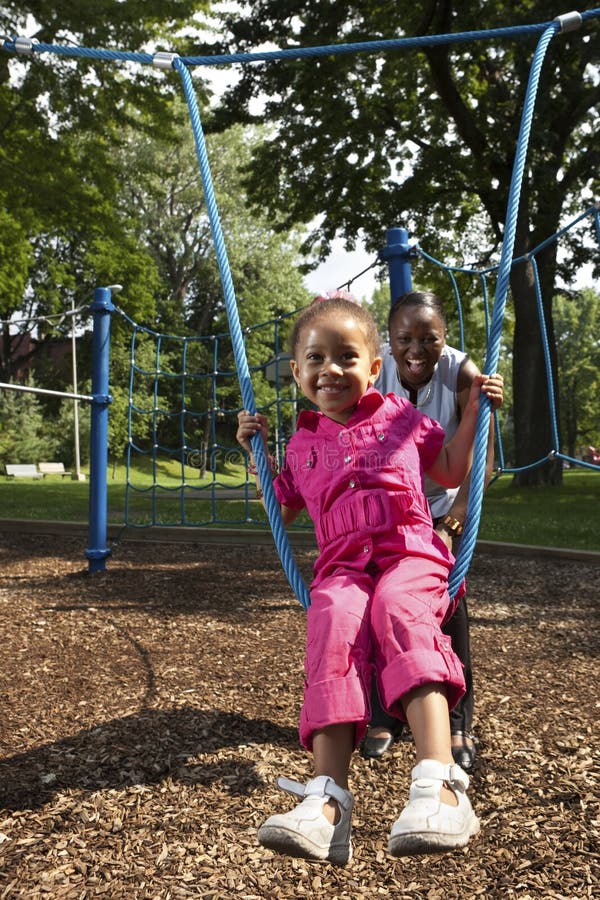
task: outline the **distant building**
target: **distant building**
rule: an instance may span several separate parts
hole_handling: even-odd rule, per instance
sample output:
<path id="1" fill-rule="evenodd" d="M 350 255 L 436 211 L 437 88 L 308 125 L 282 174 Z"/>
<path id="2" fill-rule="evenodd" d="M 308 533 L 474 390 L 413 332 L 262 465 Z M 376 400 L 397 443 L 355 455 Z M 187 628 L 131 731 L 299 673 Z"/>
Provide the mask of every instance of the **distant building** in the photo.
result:
<path id="1" fill-rule="evenodd" d="M 26 383 L 37 369 L 45 367 L 49 363 L 58 369 L 62 368 L 65 361 L 71 359 L 72 347 L 71 338 L 46 338 L 42 340 L 33 337 L 29 334 L 4 334 L 0 338 L 0 371 L 3 381 L 11 380 L 18 383 Z"/>

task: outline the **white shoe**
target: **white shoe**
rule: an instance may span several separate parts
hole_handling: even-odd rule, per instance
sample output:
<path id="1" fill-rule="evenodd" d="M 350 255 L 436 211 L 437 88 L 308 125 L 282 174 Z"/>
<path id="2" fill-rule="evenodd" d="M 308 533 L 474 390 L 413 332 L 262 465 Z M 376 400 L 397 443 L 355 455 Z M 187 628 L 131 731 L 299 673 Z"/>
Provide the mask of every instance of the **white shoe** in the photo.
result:
<path id="1" fill-rule="evenodd" d="M 434 760 L 422 760 L 412 771 L 412 781 L 408 803 L 392 827 L 388 847 L 390 853 L 394 856 L 444 851 L 465 846 L 471 837 L 479 831 L 480 826 L 466 793 L 469 783 L 469 776 L 457 765 L 446 765 Z M 456 807 L 440 801 L 440 793 L 444 782 L 454 793 L 459 803 Z"/>
<path id="2" fill-rule="evenodd" d="M 303 801 L 290 812 L 271 816 L 258 830 L 258 840 L 261 845 L 284 854 L 310 859 L 325 860 L 342 866 L 352 857 L 351 836 L 351 819 L 354 800 L 351 792 L 340 788 L 333 779 L 327 776 L 317 776 L 305 785 L 286 778 L 277 778 L 279 787 L 297 796 L 304 797 Z M 323 806 L 332 798 L 338 805 L 340 816 L 337 825 L 332 825 L 323 814 Z"/>

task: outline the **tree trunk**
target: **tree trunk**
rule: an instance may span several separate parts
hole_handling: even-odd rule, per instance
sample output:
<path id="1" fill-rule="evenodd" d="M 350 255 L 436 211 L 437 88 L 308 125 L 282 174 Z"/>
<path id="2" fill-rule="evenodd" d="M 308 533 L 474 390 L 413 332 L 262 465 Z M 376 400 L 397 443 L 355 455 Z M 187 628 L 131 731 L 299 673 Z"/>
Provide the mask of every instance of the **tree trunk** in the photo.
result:
<path id="1" fill-rule="evenodd" d="M 2 349 L 0 353 L 0 380 L 5 383 L 9 382 L 10 378 L 10 366 L 11 346 L 10 331 L 8 323 L 2 326 Z"/>
<path id="2" fill-rule="evenodd" d="M 547 457 L 551 451 L 561 449 L 554 445 L 551 420 L 552 407 L 557 410 L 555 396 L 550 397 L 544 350 L 537 305 L 533 266 L 529 261 L 514 266 L 511 273 L 511 286 L 515 307 L 515 324 L 513 364 L 515 443 L 515 467 L 526 467 Z M 551 294 L 554 284 L 556 249 L 554 244 L 538 254 L 537 261 L 551 361 L 552 378 L 556 387 L 556 354 L 551 312 Z M 559 484 L 562 480 L 562 465 L 560 460 L 549 458 L 544 463 L 517 473 L 513 483 L 519 486 L 533 486 L 541 484 Z M 522 255 L 516 250 L 515 256 Z"/>

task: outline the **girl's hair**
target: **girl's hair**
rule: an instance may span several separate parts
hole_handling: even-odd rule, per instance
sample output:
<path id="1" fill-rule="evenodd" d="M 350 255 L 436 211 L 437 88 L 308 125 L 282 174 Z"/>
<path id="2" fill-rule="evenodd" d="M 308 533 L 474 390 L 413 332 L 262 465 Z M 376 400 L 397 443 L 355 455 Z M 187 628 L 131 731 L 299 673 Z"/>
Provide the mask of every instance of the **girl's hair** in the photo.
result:
<path id="1" fill-rule="evenodd" d="M 447 329 L 447 321 L 445 312 L 443 302 L 436 294 L 431 291 L 410 291 L 399 297 L 393 304 L 390 310 L 388 318 L 388 332 L 393 319 L 399 309 L 409 306 L 424 307 L 431 309 L 440 318 L 444 325 Z"/>
<path id="2" fill-rule="evenodd" d="M 367 345 L 373 358 L 379 355 L 380 345 L 380 340 L 376 323 L 371 313 L 355 301 L 338 296 L 325 298 L 318 297 L 296 319 L 290 340 L 290 349 L 293 358 L 302 331 L 307 325 L 311 324 L 319 318 L 327 316 L 344 315 L 354 318 L 362 329 Z"/>

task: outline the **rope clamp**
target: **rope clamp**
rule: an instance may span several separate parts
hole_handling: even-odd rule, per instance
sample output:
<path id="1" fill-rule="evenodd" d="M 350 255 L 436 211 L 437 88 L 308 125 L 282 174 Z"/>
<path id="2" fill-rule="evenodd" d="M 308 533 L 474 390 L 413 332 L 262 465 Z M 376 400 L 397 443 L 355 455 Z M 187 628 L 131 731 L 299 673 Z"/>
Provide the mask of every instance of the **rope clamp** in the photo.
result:
<path id="1" fill-rule="evenodd" d="M 14 48 L 16 52 L 25 55 L 33 53 L 33 45 L 40 43 L 37 39 L 22 37 L 18 37 L 14 39 Z"/>
<path id="2" fill-rule="evenodd" d="M 565 33 L 578 30 L 582 24 L 582 17 L 580 13 L 576 11 L 572 11 L 555 17 L 553 21 L 558 22 L 560 26 L 561 33 Z"/>
<path id="3" fill-rule="evenodd" d="M 155 67 L 163 69 L 169 69 L 173 68 L 173 63 L 175 59 L 179 58 L 179 54 L 171 52 L 159 51 L 153 55 L 152 63 Z"/>

